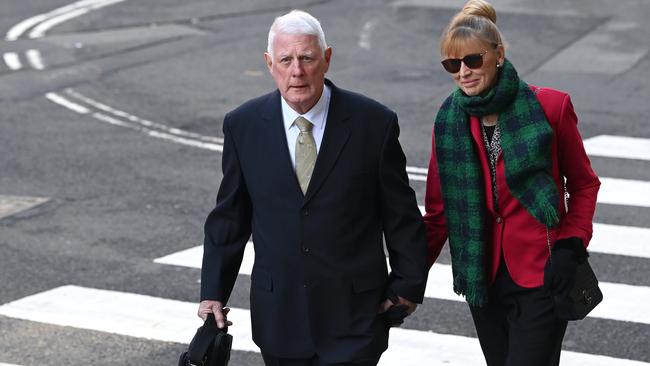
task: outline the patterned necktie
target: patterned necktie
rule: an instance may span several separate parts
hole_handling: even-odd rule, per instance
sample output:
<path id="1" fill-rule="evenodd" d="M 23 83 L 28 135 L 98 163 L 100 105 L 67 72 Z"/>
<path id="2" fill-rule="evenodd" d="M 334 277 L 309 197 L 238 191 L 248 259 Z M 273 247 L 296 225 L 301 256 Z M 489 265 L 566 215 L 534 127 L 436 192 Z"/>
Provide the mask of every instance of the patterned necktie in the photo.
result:
<path id="1" fill-rule="evenodd" d="M 307 190 L 312 174 L 316 160 L 317 154 L 316 144 L 312 133 L 313 125 L 310 121 L 302 117 L 298 117 L 294 122 L 300 131 L 296 141 L 295 155 L 296 167 L 296 174 L 303 194 L 305 194 Z"/>

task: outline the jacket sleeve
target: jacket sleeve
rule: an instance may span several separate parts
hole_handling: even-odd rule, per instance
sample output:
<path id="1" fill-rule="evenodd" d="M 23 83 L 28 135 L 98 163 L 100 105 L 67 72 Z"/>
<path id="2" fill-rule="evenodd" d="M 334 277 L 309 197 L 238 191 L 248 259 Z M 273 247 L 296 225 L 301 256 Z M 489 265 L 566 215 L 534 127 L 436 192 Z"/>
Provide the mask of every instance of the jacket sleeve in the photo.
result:
<path id="1" fill-rule="evenodd" d="M 379 173 L 381 201 L 381 210 L 384 233 L 391 269 L 389 288 L 396 294 L 411 301 L 419 303 L 423 300 L 428 270 L 426 264 L 426 244 L 424 228 L 421 214 L 418 209 L 414 191 L 410 188 L 406 168 L 406 159 L 398 139 L 399 131 L 397 117 L 393 112 L 391 121 L 386 132 L 382 148 L 379 169 Z"/>
<path id="2" fill-rule="evenodd" d="M 569 95 L 565 95 L 562 103 L 560 116 L 556 129 L 558 156 L 558 163 L 561 176 L 565 177 L 568 196 L 567 206 L 568 210 L 561 224 L 557 239 L 576 237 L 581 239 L 586 248 L 592 236 L 593 228 L 592 223 L 596 207 L 597 194 L 600 186 L 600 182 L 592 167 L 584 147 L 577 125 L 578 120 L 573 108 Z"/>
<path id="3" fill-rule="evenodd" d="M 427 242 L 427 258 L 428 266 L 431 267 L 438 257 L 448 237 L 448 233 L 444 211 L 444 207 L 442 195 L 436 155 L 435 137 L 432 133 L 432 148 L 427 177 L 425 200 L 425 210 L 424 221 L 426 230 Z"/>
<path id="4" fill-rule="evenodd" d="M 204 247 L 201 276 L 201 300 L 218 300 L 225 304 L 228 300 L 237 277 L 242 260 L 245 247 L 251 233 L 252 204 L 245 183 L 235 145 L 230 129 L 230 120 L 227 114 L 224 120 L 224 145 L 222 159 L 223 178 L 218 192 L 216 206 L 208 216 L 204 226 Z"/>

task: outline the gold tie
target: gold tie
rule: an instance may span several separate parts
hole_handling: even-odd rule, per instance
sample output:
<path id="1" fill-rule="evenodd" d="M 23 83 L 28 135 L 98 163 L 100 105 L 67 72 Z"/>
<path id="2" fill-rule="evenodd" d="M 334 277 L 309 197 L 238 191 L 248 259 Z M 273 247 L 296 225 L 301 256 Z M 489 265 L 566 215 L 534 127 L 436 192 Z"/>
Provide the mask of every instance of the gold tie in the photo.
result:
<path id="1" fill-rule="evenodd" d="M 310 121 L 302 117 L 298 117 L 294 122 L 300 131 L 296 141 L 295 155 L 296 167 L 296 174 L 303 194 L 306 193 L 312 174 L 316 160 L 317 154 L 316 144 L 312 133 L 313 125 Z"/>

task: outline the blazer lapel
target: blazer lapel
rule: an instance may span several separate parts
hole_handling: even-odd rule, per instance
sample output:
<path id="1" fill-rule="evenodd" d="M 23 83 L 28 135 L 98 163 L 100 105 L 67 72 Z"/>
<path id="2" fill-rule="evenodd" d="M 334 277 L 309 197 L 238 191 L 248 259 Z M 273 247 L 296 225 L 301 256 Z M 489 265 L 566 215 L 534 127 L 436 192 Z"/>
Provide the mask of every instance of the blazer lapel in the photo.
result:
<path id="1" fill-rule="evenodd" d="M 272 164 L 275 162 L 277 173 L 280 177 L 286 177 L 287 184 L 293 185 L 297 194 L 303 195 L 292 164 L 284 125 L 280 99 L 280 94 L 277 90 L 272 94 L 261 113 L 263 119 L 267 122 L 262 124 L 262 136 L 268 136 L 264 139 L 268 142 L 271 151 L 265 164 Z"/>
<path id="2" fill-rule="evenodd" d="M 307 204 L 317 192 L 327 177 L 334 166 L 343 148 L 348 141 L 350 132 L 349 128 L 345 122 L 349 117 L 346 108 L 339 99 L 341 94 L 336 87 L 329 80 L 325 80 L 327 84 L 332 90 L 327 120 L 323 138 L 309 185 L 303 201 L 303 205 Z"/>

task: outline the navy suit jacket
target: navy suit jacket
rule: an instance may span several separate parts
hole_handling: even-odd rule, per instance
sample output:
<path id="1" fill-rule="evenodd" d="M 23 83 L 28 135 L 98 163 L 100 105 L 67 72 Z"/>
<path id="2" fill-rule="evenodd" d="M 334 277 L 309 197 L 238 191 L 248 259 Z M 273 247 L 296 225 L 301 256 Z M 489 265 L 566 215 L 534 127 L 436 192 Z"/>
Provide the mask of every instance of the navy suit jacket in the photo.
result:
<path id="1" fill-rule="evenodd" d="M 218 194 L 216 207 L 209 215 L 205 224 L 204 254 L 201 281 L 201 300 L 218 300 L 227 303 L 237 277 L 245 246 L 251 234 L 255 251 L 255 263 L 252 271 L 250 299 L 253 339 L 263 351 L 278 357 L 297 358 L 310 357 L 316 354 L 328 362 L 343 362 L 377 356 L 387 348 L 388 329 L 377 312 L 388 287 L 402 297 L 421 304 L 426 282 L 426 242 L 422 218 L 405 170 L 406 160 L 398 140 L 399 130 L 396 114 L 377 102 L 361 95 L 340 89 L 326 80 L 332 91 L 326 127 L 307 193 L 303 195 L 291 163 L 283 121 L 279 90 L 251 100 L 226 115 L 223 126 L 224 146 L 222 161 L 223 177 Z M 382 237 L 385 241 L 391 268 L 389 275 Z"/>

